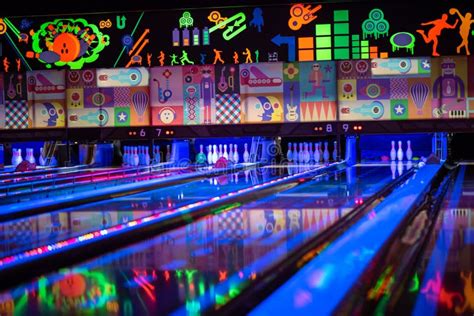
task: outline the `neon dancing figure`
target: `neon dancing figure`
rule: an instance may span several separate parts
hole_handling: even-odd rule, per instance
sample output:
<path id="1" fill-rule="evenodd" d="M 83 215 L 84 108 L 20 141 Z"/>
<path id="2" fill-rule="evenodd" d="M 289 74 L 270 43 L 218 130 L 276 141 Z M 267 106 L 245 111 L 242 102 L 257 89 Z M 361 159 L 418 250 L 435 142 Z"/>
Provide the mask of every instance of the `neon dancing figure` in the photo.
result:
<path id="1" fill-rule="evenodd" d="M 423 23 L 421 23 L 422 26 L 433 25 L 433 27 L 429 30 L 426 36 L 424 30 L 415 30 L 420 34 L 421 34 L 426 44 L 433 42 L 432 55 L 435 56 L 439 56 L 439 53 L 437 51 L 438 41 L 438 37 L 441 33 L 443 29 L 454 29 L 457 25 L 459 21 L 457 18 L 456 22 L 452 25 L 448 24 L 447 21 L 448 15 L 444 13 L 440 19 L 439 19 Z"/>
<path id="2" fill-rule="evenodd" d="M 466 55 L 470 55 L 470 54 L 468 46 L 468 39 L 470 35 L 470 30 L 471 26 L 474 22 L 472 18 L 472 14 L 469 12 L 464 15 L 466 16 L 462 16 L 458 9 L 452 8 L 449 11 L 450 14 L 457 14 L 460 20 L 461 20 L 461 24 L 459 28 L 459 33 L 462 39 L 462 41 L 460 45 L 456 49 L 458 54 L 459 54 L 462 47 L 464 47 L 466 51 Z"/>

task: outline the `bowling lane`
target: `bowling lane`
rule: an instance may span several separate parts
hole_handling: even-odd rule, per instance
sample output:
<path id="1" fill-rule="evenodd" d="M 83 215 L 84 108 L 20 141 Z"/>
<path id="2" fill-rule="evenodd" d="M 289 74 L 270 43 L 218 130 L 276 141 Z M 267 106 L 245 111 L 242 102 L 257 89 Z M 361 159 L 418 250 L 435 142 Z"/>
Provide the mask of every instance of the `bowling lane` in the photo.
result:
<path id="1" fill-rule="evenodd" d="M 474 269 L 474 211 L 474 164 L 469 164 L 461 165 L 457 178 L 446 194 L 437 220 L 426 249 L 422 256 L 419 264 L 414 271 L 412 278 L 418 286 L 412 286 L 406 290 L 397 303 L 393 314 L 431 315 L 474 315 L 474 294 L 472 280 L 472 273 Z"/>
<path id="2" fill-rule="evenodd" d="M 36 247 L 48 244 L 112 226 L 175 208 L 219 195 L 245 188 L 270 180 L 288 175 L 288 171 L 293 172 L 295 168 L 262 168 L 260 169 L 251 169 L 239 172 L 191 182 L 146 192 L 89 204 L 73 207 L 50 213 L 27 217 L 18 220 L 8 221 L 0 224 L 0 257 L 4 257 Z"/>
<path id="3" fill-rule="evenodd" d="M 0 192 L 0 205 L 25 202 L 48 198 L 57 197 L 74 193 L 85 192 L 89 190 L 99 190 L 102 188 L 137 182 L 163 178 L 174 175 L 186 174 L 198 171 L 199 169 L 195 167 L 175 167 L 171 168 L 166 168 L 155 171 L 151 171 L 148 167 L 140 170 L 125 169 L 121 171 L 118 170 L 111 174 L 106 173 L 101 175 L 90 174 L 86 176 L 84 175 L 79 178 L 68 179 L 59 183 L 55 182 L 51 183 L 44 183 L 44 185 L 37 185 L 33 188 L 28 188 L 28 191 L 10 192 L 4 197 Z"/>
<path id="4" fill-rule="evenodd" d="M 20 182 L 21 181 L 27 181 L 38 180 L 57 177 L 77 174 L 84 173 L 93 172 L 98 169 L 109 170 L 116 169 L 116 167 L 104 168 L 92 168 L 85 165 L 69 167 L 39 167 L 35 170 L 22 172 L 17 172 L 13 170 L 0 174 L 0 184 Z"/>
<path id="5" fill-rule="evenodd" d="M 262 273 L 273 267 L 290 255 L 291 251 L 327 228 L 352 209 L 365 197 L 370 196 L 392 180 L 390 166 L 357 166 L 325 176 L 321 176 L 294 188 L 241 206 L 232 210 L 209 216 L 151 239 L 102 256 L 86 263 L 69 267 L 60 272 L 43 276 L 35 282 L 17 287 L 3 294 L 15 306 L 21 303 L 22 312 L 39 311 L 46 315 L 60 306 L 60 313 L 110 313 L 110 309 L 137 315 L 154 314 L 197 314 L 201 311 L 218 307 L 247 287 Z M 59 304 L 68 300 L 69 293 L 60 289 L 82 289 L 80 295 L 87 301 L 80 304 Z M 98 293 L 97 286 L 102 296 L 91 296 L 87 293 Z M 38 297 L 33 298 L 28 292 L 37 293 Z M 210 190 L 206 186 L 201 190 L 205 193 Z"/>

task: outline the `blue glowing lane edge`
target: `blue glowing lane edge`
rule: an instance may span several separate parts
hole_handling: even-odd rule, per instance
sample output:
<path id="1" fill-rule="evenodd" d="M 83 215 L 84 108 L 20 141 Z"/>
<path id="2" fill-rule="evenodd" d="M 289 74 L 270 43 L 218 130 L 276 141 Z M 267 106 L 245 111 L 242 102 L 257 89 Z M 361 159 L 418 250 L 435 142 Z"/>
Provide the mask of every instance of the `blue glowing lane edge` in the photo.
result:
<path id="1" fill-rule="evenodd" d="M 43 199 L 39 201 L 35 201 L 15 204 L 2 207 L 0 214 L 5 215 L 28 210 L 34 208 L 47 207 L 78 200 L 82 201 L 85 199 L 89 199 L 105 195 L 116 194 L 146 188 L 144 187 L 152 186 L 157 184 L 170 182 L 176 180 L 183 180 L 199 176 L 203 176 L 215 173 L 224 170 L 222 169 L 207 169 L 204 171 L 198 171 L 188 174 L 172 176 L 163 179 L 163 178 L 141 182 L 120 185 L 118 186 L 106 188 L 96 191 L 89 192 L 84 192 L 46 199 Z M 251 167 L 250 163 L 247 167 Z M 239 166 L 243 166 L 240 163 Z"/>
<path id="2" fill-rule="evenodd" d="M 330 315 L 347 293 L 383 244 L 391 235 L 424 190 L 429 184 L 441 166 L 437 165 L 426 165 L 404 184 L 398 188 L 365 216 L 331 244 L 318 256 L 313 259 L 271 295 L 257 306 L 249 315 Z"/>
<path id="3" fill-rule="evenodd" d="M 446 250 L 442 247 L 434 247 L 433 251 L 430 257 L 425 273 L 424 273 L 422 282 L 420 282 L 420 289 L 427 288 L 428 282 L 431 280 L 436 280 L 438 276 L 443 281 L 446 264 L 449 254 L 449 250 L 452 245 L 453 234 L 439 232 L 436 240 L 435 245 L 443 244 L 444 245 L 448 245 L 448 249 Z M 436 315 L 438 304 L 429 299 L 426 295 L 420 292 L 417 297 L 415 305 L 411 315 Z M 449 198 L 448 209 L 456 208 L 461 198 L 466 167 L 467 166 L 461 166 L 458 175 L 451 192 L 452 193 Z M 453 229 L 455 223 L 452 221 L 447 224 L 443 222 L 443 230 L 450 231 Z"/>

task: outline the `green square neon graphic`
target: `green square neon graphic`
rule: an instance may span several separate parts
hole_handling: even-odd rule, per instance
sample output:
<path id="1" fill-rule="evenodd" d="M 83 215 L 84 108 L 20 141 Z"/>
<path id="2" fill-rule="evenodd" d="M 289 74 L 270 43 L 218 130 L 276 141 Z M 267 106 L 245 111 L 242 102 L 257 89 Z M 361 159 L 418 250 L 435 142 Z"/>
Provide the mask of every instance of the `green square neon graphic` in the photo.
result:
<path id="1" fill-rule="evenodd" d="M 334 36 L 334 46 L 337 47 L 348 47 L 349 45 L 349 37 L 347 36 Z"/>
<path id="2" fill-rule="evenodd" d="M 331 24 L 316 24 L 315 34 L 316 36 L 331 35 Z"/>
<path id="3" fill-rule="evenodd" d="M 318 61 L 325 60 L 332 60 L 332 54 L 331 49 L 316 49 L 316 60 L 320 60 Z"/>
<path id="4" fill-rule="evenodd" d="M 352 56 L 353 59 L 360 59 L 360 54 L 356 53 L 353 53 Z"/>
<path id="5" fill-rule="evenodd" d="M 331 37 L 327 36 L 329 37 L 316 37 L 316 48 L 327 48 L 332 46 L 331 43 Z"/>
<path id="6" fill-rule="evenodd" d="M 338 60 L 339 59 L 349 59 L 350 57 L 349 49 L 347 48 L 337 48 L 339 49 L 334 49 L 334 59 Z"/>
<path id="7" fill-rule="evenodd" d="M 355 53 L 360 53 L 360 48 L 358 47 L 354 47 L 353 45 L 352 52 Z"/>
<path id="8" fill-rule="evenodd" d="M 361 56 L 362 59 L 368 59 L 369 58 L 369 54 L 367 53 L 362 53 Z"/>
<path id="9" fill-rule="evenodd" d="M 344 22 L 349 20 L 349 11 L 347 10 L 335 10 L 334 13 L 334 22 Z"/>
<path id="10" fill-rule="evenodd" d="M 352 47 L 355 47 L 353 48 L 358 47 L 356 48 L 360 47 L 360 43 L 357 41 L 353 41 L 352 43 Z"/>
<path id="11" fill-rule="evenodd" d="M 352 40 L 357 40 L 358 42 L 359 38 L 359 35 L 358 34 L 354 34 L 353 36 L 352 34 Z"/>
<path id="12" fill-rule="evenodd" d="M 369 46 L 369 42 L 367 41 L 361 41 L 361 46 Z"/>
<path id="13" fill-rule="evenodd" d="M 347 23 L 335 23 L 334 26 L 334 34 L 349 34 L 349 24 Z"/>
<path id="14" fill-rule="evenodd" d="M 369 52 L 369 48 L 367 47 L 361 47 L 361 52 L 364 53 L 368 53 Z"/>

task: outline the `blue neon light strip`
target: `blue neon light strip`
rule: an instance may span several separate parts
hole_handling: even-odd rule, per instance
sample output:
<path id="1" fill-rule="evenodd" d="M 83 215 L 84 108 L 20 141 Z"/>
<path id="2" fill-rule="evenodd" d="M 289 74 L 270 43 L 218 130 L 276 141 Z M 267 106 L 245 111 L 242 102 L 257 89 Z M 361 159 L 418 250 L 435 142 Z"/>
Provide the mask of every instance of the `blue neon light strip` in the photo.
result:
<path id="1" fill-rule="evenodd" d="M 421 194 L 429 184 L 440 167 L 439 165 L 427 165 L 422 168 L 405 184 L 400 187 L 374 208 L 372 213 L 364 217 L 330 245 L 318 256 L 312 260 L 283 285 L 253 310 L 249 315 L 330 315 L 362 273 L 374 256 L 400 223 Z"/>

